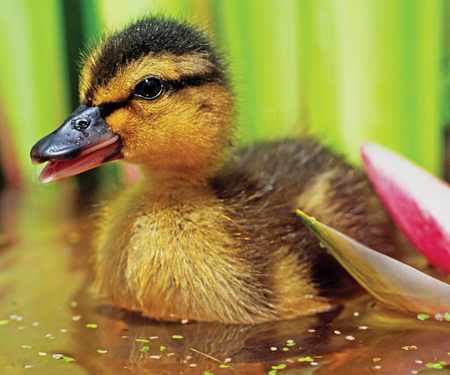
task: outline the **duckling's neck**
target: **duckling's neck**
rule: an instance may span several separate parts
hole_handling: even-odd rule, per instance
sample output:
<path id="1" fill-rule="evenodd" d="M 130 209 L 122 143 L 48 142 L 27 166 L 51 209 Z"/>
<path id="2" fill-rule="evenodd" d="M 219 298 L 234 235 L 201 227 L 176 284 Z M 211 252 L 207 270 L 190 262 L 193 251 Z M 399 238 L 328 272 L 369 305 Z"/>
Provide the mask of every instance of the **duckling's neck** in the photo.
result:
<path id="1" fill-rule="evenodd" d="M 153 197 L 155 201 L 167 201 L 168 198 L 172 201 L 182 201 L 211 194 L 208 186 L 209 172 L 203 169 L 189 168 L 158 168 L 145 166 L 143 169 L 143 178 L 142 185 L 146 192 Z"/>

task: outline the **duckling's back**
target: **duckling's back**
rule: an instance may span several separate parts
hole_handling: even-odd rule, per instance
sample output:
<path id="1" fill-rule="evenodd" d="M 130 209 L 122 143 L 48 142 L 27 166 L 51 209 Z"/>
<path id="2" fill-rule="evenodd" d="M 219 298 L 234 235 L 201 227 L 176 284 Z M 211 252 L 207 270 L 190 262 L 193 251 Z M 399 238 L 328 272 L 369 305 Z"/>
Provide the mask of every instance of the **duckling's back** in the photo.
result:
<path id="1" fill-rule="evenodd" d="M 260 267 L 261 281 L 272 288 L 271 297 L 281 303 L 286 299 L 290 305 L 301 292 L 301 283 L 297 281 L 298 275 L 312 284 L 317 295 L 333 295 L 348 282 L 348 275 L 299 220 L 295 213 L 298 208 L 320 221 L 381 252 L 391 254 L 398 248 L 398 232 L 376 196 L 363 172 L 349 165 L 341 158 L 311 139 L 302 139 L 259 144 L 236 150 L 231 160 L 211 183 L 217 197 L 224 201 L 230 218 L 229 227 L 242 248 L 243 257 L 248 257 L 256 267 Z"/>

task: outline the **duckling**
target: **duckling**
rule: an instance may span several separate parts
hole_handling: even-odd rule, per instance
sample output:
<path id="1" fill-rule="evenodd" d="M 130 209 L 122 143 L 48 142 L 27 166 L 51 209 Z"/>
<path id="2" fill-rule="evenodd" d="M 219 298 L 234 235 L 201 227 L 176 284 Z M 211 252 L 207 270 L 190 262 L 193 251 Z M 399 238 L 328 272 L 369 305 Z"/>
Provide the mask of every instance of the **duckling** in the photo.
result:
<path id="1" fill-rule="evenodd" d="M 103 39 L 85 60 L 81 75 L 80 93 L 81 105 L 58 129 L 38 142 L 31 150 L 31 158 L 34 164 L 49 162 L 39 177 L 42 182 L 56 181 L 108 162 L 121 159 L 139 165 L 143 175 L 140 180 L 104 204 L 98 212 L 94 244 L 95 282 L 105 296 L 117 307 L 140 312 L 147 317 L 159 320 L 179 321 L 183 319 L 229 323 L 258 323 L 286 319 L 330 310 L 334 306 L 329 296 L 344 283 L 345 273 L 295 216 L 296 208 L 375 249 L 393 249 L 396 232 L 362 172 L 311 139 L 290 140 L 258 144 L 235 149 L 230 148 L 234 125 L 234 100 L 226 74 L 224 60 L 212 45 L 206 32 L 184 22 L 159 16 L 144 18 Z"/>

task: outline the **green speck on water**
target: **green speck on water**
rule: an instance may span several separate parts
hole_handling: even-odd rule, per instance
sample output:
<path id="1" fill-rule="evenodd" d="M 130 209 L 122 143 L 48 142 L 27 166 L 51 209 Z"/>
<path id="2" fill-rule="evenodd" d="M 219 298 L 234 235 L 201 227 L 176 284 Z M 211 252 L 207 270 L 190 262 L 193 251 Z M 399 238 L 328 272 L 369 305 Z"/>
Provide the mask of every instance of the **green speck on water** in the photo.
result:
<path id="1" fill-rule="evenodd" d="M 149 340 L 145 339 L 135 339 L 136 342 L 149 342 Z"/>
<path id="2" fill-rule="evenodd" d="M 285 368 L 286 368 L 287 365 L 285 364 L 281 364 L 277 366 L 276 367 L 277 370 L 281 370 Z"/>
<path id="3" fill-rule="evenodd" d="M 140 350 L 141 352 L 145 352 L 149 351 L 150 347 L 149 349 L 149 346 L 143 346 Z"/>
<path id="4" fill-rule="evenodd" d="M 418 319 L 423 320 L 429 319 L 431 317 L 428 314 L 422 313 L 417 315 Z"/>
<path id="5" fill-rule="evenodd" d="M 5 325 L 9 323 L 9 319 L 3 319 L 5 320 L 0 320 L 0 325 Z"/>
<path id="6" fill-rule="evenodd" d="M 206 371 L 202 374 L 205 375 L 212 375 L 214 374 L 208 371 Z"/>
<path id="7" fill-rule="evenodd" d="M 166 349 L 166 347 L 164 346 L 160 346 L 160 351 L 165 351 Z"/>
<path id="8" fill-rule="evenodd" d="M 444 361 L 440 361 L 439 363 L 440 365 L 445 366 L 447 363 Z"/>
<path id="9" fill-rule="evenodd" d="M 297 344 L 295 343 L 288 343 L 285 345 L 290 346 L 294 346 Z"/>
<path id="10" fill-rule="evenodd" d="M 429 363 L 425 364 L 426 367 L 436 369 L 443 369 L 443 366 L 441 364 L 437 363 L 436 364 L 432 363 Z"/>
<path id="11" fill-rule="evenodd" d="M 103 350 L 99 349 L 96 351 L 101 354 L 103 354 L 107 353 L 107 350 Z"/>
<path id="12" fill-rule="evenodd" d="M 98 327 L 97 324 L 91 323 L 90 324 L 86 324 L 86 327 L 89 328 L 94 329 Z"/>
<path id="13" fill-rule="evenodd" d="M 183 336 L 181 335 L 173 335 L 172 338 L 175 339 L 183 339 Z"/>
<path id="14" fill-rule="evenodd" d="M 298 359 L 299 362 L 313 362 L 314 360 L 309 356 L 307 357 L 303 357 Z"/>
<path id="15" fill-rule="evenodd" d="M 70 304 L 71 307 L 77 307 L 78 303 L 76 301 L 72 301 Z"/>
<path id="16" fill-rule="evenodd" d="M 289 351 L 289 348 L 283 348 L 283 351 Z"/>
<path id="17" fill-rule="evenodd" d="M 272 370 L 268 372 L 268 375 L 276 375 L 277 374 L 277 370 Z"/>
<path id="18" fill-rule="evenodd" d="M 444 315 L 444 319 L 447 321 L 450 321 L 450 315 L 447 311 Z"/>
<path id="19" fill-rule="evenodd" d="M 64 356 L 63 359 L 65 362 L 70 362 L 75 361 L 74 358 L 68 357 L 69 356 Z"/>
<path id="20" fill-rule="evenodd" d="M 225 364 L 222 364 L 218 367 L 223 368 L 229 368 L 229 366 Z"/>

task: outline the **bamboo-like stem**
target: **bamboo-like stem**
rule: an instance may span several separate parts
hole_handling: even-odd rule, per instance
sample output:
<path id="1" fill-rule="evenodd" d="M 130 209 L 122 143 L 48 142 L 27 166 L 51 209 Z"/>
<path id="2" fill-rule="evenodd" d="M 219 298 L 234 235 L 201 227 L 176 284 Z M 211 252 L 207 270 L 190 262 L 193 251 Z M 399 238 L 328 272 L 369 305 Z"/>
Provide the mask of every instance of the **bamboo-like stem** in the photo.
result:
<path id="1" fill-rule="evenodd" d="M 442 43 L 442 2 L 438 0 L 429 2 L 403 0 L 399 1 L 346 1 L 338 0 L 331 2 L 302 2 L 304 18 L 308 17 L 302 38 L 307 80 L 307 95 L 310 124 L 313 132 L 348 153 L 354 161 L 358 159 L 358 147 L 363 140 L 371 140 L 392 148 L 437 174 L 441 172 L 442 149 L 440 106 L 442 72 L 440 68 Z"/>
<path id="2" fill-rule="evenodd" d="M 0 18 L 0 77 L 2 95 L 7 115 L 11 122 L 11 136 L 16 148 L 20 167 L 24 172 L 25 179 L 29 181 L 37 168 L 30 163 L 29 150 L 36 141 L 57 127 L 67 112 L 68 104 L 67 98 L 64 94 L 66 89 L 66 82 L 63 78 L 65 73 L 64 60 L 61 46 L 62 42 L 60 30 L 61 11 L 60 4 L 57 0 L 38 2 L 31 0 L 7 0 L 1 5 Z"/>

